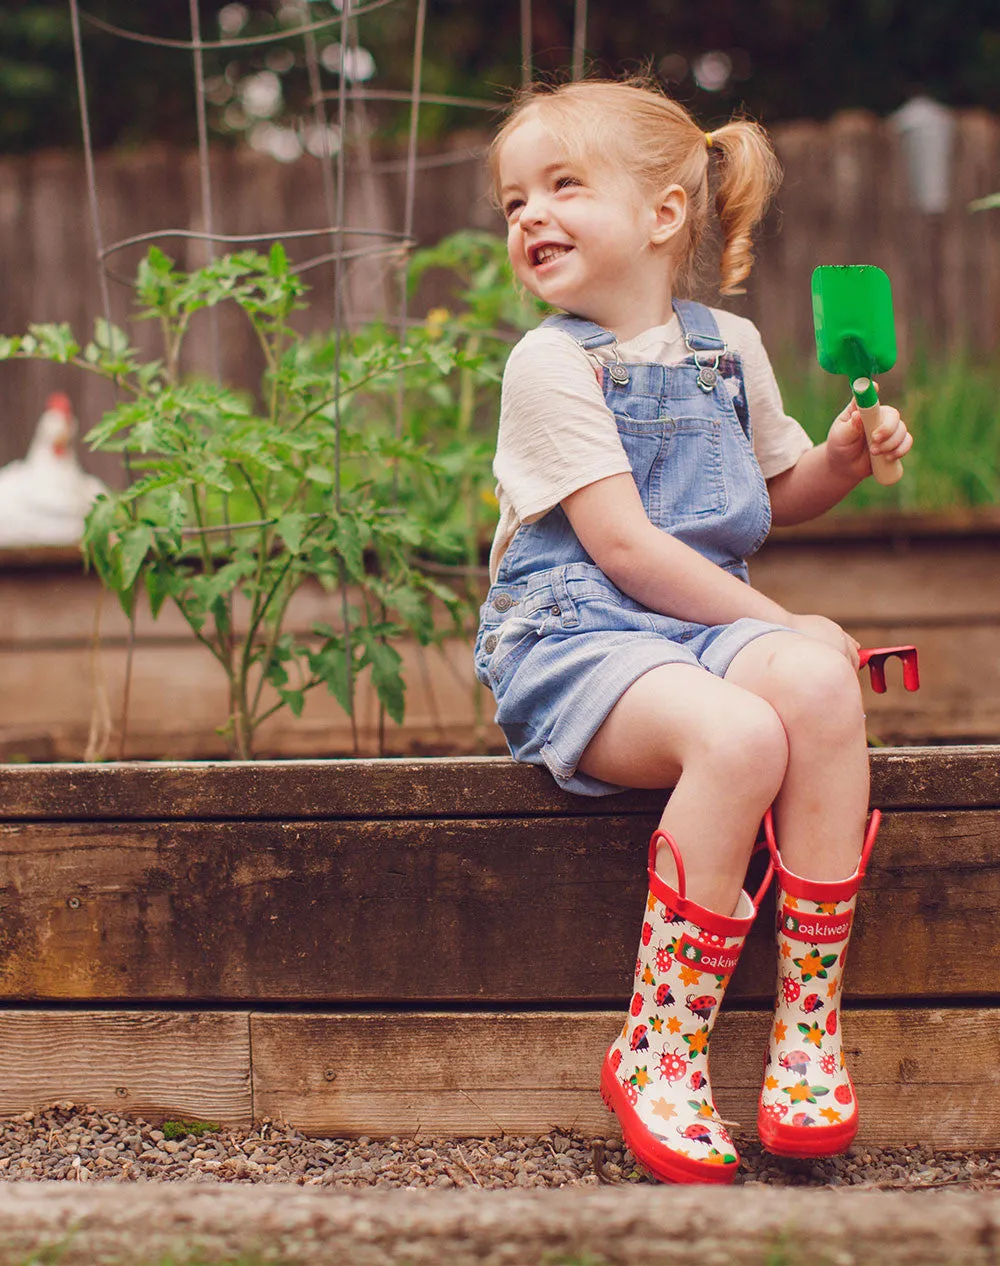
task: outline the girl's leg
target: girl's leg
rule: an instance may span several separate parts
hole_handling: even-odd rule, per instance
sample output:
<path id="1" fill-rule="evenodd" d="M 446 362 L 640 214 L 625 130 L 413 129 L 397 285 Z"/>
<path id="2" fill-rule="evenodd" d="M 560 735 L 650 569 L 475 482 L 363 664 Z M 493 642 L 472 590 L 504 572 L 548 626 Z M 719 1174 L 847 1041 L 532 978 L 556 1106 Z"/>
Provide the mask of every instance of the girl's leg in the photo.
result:
<path id="1" fill-rule="evenodd" d="M 749 644 L 734 660 L 727 678 L 765 697 L 780 717 L 788 737 L 789 759 L 785 781 L 775 804 L 775 835 L 769 838 L 777 873 L 777 941 L 779 970 L 775 1012 L 758 1112 L 758 1131 L 765 1147 L 780 1154 L 805 1157 L 837 1154 L 850 1144 L 858 1128 L 857 1102 L 843 1051 L 840 1018 L 843 973 L 864 864 L 858 855 L 870 852 L 879 823 L 876 813 L 865 831 L 869 785 L 864 718 L 857 676 L 847 661 L 833 649 L 795 634 L 774 633 Z"/>
<path id="2" fill-rule="evenodd" d="M 782 724 L 772 707 L 757 695 L 691 665 L 671 664 L 648 671 L 623 695 L 585 751 L 579 768 L 591 776 L 628 786 L 654 788 L 674 786 L 659 825 L 678 843 L 686 871 L 689 899 L 727 916 L 734 910 L 762 817 L 783 783 L 788 749 Z M 673 883 L 674 867 L 669 850 L 660 848 L 656 868 L 666 881 Z"/>
<path id="3" fill-rule="evenodd" d="M 824 644 L 795 633 L 775 632 L 752 641 L 734 658 L 725 680 L 765 699 L 779 717 L 787 735 L 788 761 L 783 784 L 774 804 L 775 823 L 783 862 L 792 872 L 817 880 L 838 880 L 853 873 L 860 853 L 869 799 L 869 768 L 862 697 L 856 672 L 842 655 Z"/>
<path id="4" fill-rule="evenodd" d="M 629 1009 L 622 1029 L 606 1054 L 601 1076 L 602 1096 L 621 1124 L 625 1140 L 637 1158 L 660 1180 L 680 1182 L 732 1182 L 740 1161 L 728 1130 L 715 1109 L 709 1073 L 709 1040 L 721 1001 L 755 914 L 753 903 L 740 889 L 761 816 L 780 785 L 786 761 L 785 735 L 776 714 L 762 700 L 691 665 L 669 665 L 648 672 L 625 693 L 585 752 L 580 768 L 593 776 L 628 785 L 654 787 L 676 784 L 662 819 L 650 845 L 649 884 Z"/>

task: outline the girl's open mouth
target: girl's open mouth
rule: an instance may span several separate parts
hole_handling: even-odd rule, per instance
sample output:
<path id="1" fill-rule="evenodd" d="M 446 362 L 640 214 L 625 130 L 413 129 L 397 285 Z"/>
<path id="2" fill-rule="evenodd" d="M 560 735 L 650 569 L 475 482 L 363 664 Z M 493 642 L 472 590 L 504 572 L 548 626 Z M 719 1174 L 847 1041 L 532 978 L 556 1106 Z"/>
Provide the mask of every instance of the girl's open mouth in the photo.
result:
<path id="1" fill-rule="evenodd" d="M 574 247 L 565 244 L 555 243 L 541 243 L 532 247 L 529 252 L 529 258 L 532 265 L 538 267 L 548 263 L 570 252 Z"/>

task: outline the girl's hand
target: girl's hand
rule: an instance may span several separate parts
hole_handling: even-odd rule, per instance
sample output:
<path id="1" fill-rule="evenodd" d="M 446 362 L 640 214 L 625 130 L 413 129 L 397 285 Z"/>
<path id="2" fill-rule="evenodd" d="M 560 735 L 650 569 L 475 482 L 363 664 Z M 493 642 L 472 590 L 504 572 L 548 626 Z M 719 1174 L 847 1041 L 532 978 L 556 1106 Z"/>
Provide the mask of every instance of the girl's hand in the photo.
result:
<path id="1" fill-rule="evenodd" d="M 860 644 L 832 620 L 817 614 L 792 615 L 788 626 L 806 635 L 831 646 L 845 656 L 856 671 L 859 667 L 859 654 Z"/>
<path id="2" fill-rule="evenodd" d="M 837 470 L 859 482 L 872 473 L 871 459 L 859 409 L 853 397 L 847 407 L 839 414 L 830 427 L 826 443 L 830 463 Z M 912 447 L 913 439 L 898 411 L 891 406 L 881 405 L 880 422 L 872 437 L 872 452 L 892 460 L 902 458 Z"/>

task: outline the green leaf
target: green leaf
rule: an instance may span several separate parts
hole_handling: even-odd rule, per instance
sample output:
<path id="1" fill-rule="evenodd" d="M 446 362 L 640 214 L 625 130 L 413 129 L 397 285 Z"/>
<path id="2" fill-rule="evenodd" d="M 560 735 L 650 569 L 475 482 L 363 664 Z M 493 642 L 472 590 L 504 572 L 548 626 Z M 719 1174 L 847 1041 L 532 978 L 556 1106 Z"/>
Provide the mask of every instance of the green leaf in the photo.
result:
<path id="1" fill-rule="evenodd" d="M 374 637 L 368 629 L 361 629 L 360 633 L 364 642 L 365 650 L 361 666 L 370 665 L 372 684 L 380 701 L 392 719 L 401 724 L 404 718 L 405 702 L 405 685 L 401 674 L 402 658 L 395 649 Z"/>
<path id="2" fill-rule="evenodd" d="M 104 318 L 97 318 L 95 322 L 95 342 L 98 348 L 120 356 L 130 351 L 130 344 L 127 334 L 118 327 L 111 324 Z"/>
<path id="3" fill-rule="evenodd" d="M 283 702 L 287 705 L 292 713 L 294 717 L 300 717 L 304 708 L 305 696 L 303 691 L 299 690 L 288 690 L 280 689 L 278 693 Z"/>
<path id="4" fill-rule="evenodd" d="M 29 333 L 34 342 L 32 354 L 43 359 L 51 360 L 57 363 L 68 363 L 80 350 L 67 323 L 56 324 L 29 324 Z M 27 351 L 28 339 L 22 339 L 22 350 Z"/>
<path id="5" fill-rule="evenodd" d="M 173 593 L 175 585 L 175 576 L 169 565 L 155 562 L 145 569 L 143 577 L 150 607 L 150 611 L 153 619 L 157 618 L 165 600 Z"/>
<path id="6" fill-rule="evenodd" d="M 286 549 L 292 554 L 297 554 L 301 552 L 303 537 L 309 522 L 308 517 L 301 513 L 290 513 L 279 517 L 275 525 L 275 530 L 284 542 Z"/>
<path id="7" fill-rule="evenodd" d="M 123 592 L 131 589 L 147 555 L 154 546 L 154 533 L 152 527 L 143 523 L 130 530 L 122 532 L 118 549 L 118 591 Z"/>
<path id="8" fill-rule="evenodd" d="M 348 658 L 341 638 L 332 638 L 317 652 L 310 652 L 307 657 L 312 674 L 326 685 L 327 690 L 337 701 L 340 706 L 349 717 L 353 714 L 353 697 L 354 675 L 351 671 Z"/>

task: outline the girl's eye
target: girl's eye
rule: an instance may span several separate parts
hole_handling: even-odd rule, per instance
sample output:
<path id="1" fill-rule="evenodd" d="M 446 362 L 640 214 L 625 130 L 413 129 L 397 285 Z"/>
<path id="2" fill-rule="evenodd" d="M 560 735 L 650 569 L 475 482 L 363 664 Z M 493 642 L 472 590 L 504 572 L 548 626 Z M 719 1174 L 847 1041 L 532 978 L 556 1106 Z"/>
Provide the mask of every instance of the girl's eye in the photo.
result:
<path id="1" fill-rule="evenodd" d="M 579 187 L 581 183 L 579 179 L 574 176 L 566 175 L 557 178 L 555 182 L 555 187 L 559 190 L 570 187 Z"/>
<path id="2" fill-rule="evenodd" d="M 523 200 L 519 199 L 510 199 L 504 206 L 503 210 L 506 219 L 510 221 L 514 216 L 523 206 Z"/>

